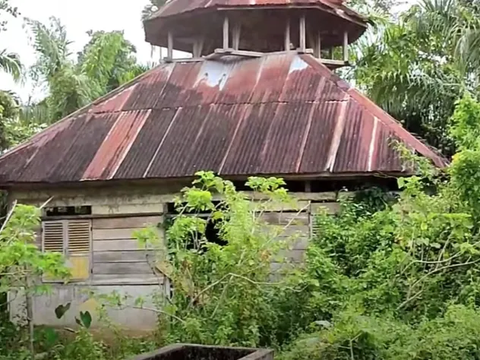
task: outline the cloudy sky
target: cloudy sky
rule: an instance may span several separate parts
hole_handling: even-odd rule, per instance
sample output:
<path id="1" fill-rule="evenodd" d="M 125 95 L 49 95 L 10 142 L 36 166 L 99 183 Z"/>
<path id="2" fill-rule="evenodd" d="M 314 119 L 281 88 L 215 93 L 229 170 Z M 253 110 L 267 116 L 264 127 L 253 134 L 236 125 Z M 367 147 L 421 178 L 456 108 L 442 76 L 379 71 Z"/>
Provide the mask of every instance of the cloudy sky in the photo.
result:
<path id="1" fill-rule="evenodd" d="M 35 61 L 35 56 L 29 43 L 29 39 L 23 26 L 23 16 L 47 23 L 50 16 L 58 17 L 67 28 L 68 36 L 73 42 L 71 49 L 74 53 L 80 50 L 88 40 L 87 30 L 124 30 L 126 38 L 132 42 L 137 48 L 137 57 L 142 62 L 152 61 L 150 45 L 144 41 L 144 34 L 140 18 L 142 9 L 149 0 L 84 0 L 80 1 L 66 0 L 11 0 L 11 4 L 18 7 L 21 13 L 21 17 L 9 21 L 8 31 L 0 33 L 0 49 L 7 49 L 20 55 L 21 59 L 25 66 L 31 66 Z M 4 74 L 0 74 L 0 89 L 11 89 L 15 91 L 25 100 L 31 95 L 39 97 L 40 89 L 33 90 L 31 84 L 19 85 L 13 83 L 9 77 Z"/>

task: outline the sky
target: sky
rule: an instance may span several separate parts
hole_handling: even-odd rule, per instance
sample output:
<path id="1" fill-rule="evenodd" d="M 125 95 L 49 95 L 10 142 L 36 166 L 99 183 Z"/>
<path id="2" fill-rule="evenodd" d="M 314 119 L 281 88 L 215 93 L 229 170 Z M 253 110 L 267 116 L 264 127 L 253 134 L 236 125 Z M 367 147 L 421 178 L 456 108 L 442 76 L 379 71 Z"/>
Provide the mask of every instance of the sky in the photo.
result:
<path id="1" fill-rule="evenodd" d="M 137 57 L 140 62 L 145 63 L 149 61 L 158 60 L 158 54 L 154 54 L 157 59 L 152 57 L 152 53 L 150 45 L 144 41 L 144 34 L 141 19 L 141 11 L 149 0 L 84 0 L 80 1 L 66 0 L 10 0 L 12 6 L 17 6 L 22 15 L 17 18 L 9 20 L 6 32 L 0 32 L 0 48 L 19 54 L 22 62 L 27 68 L 35 63 L 35 55 L 30 44 L 24 25 L 23 17 L 27 17 L 47 24 L 50 16 L 60 17 L 61 22 L 66 26 L 68 37 L 73 43 L 70 49 L 76 54 L 88 41 L 87 30 L 123 30 L 127 40 L 131 41 L 137 48 Z M 4 74 L 0 74 L 0 90 L 13 90 L 26 102 L 31 95 L 34 99 L 41 97 L 44 90 L 34 89 L 31 83 L 20 85 L 13 82 L 10 77 Z"/>

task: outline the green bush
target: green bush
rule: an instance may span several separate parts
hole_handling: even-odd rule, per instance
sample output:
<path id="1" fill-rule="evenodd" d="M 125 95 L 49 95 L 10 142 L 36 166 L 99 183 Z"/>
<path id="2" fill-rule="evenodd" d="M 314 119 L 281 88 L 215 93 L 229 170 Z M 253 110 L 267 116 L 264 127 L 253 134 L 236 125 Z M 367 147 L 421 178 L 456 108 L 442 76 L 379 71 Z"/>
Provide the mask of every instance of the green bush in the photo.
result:
<path id="1" fill-rule="evenodd" d="M 343 312 L 335 316 L 333 322 L 325 325 L 325 329 L 301 338 L 287 351 L 281 355 L 280 360 L 349 360 L 354 359 L 371 360 L 427 360 L 480 359 L 480 312 L 463 306 L 453 306 L 448 308 L 445 316 L 431 320 L 424 320 L 417 325 L 409 325 L 385 316 L 380 317 L 360 315 L 353 312 Z"/>
<path id="2" fill-rule="evenodd" d="M 155 231 L 147 230 L 136 234 L 140 241 L 150 243 L 159 248 L 161 256 L 155 265 L 170 279 L 173 290 L 172 298 L 163 298 L 158 301 L 160 322 L 166 329 L 166 342 L 192 342 L 196 343 L 247 346 L 273 345 L 290 336 L 291 328 L 285 320 L 289 316 L 286 309 L 293 304 L 282 300 L 293 293 L 297 292 L 295 267 L 287 261 L 281 251 L 287 249 L 295 237 L 286 236 L 284 240 L 278 240 L 289 226 L 267 225 L 263 216 L 271 207 L 293 201 L 282 186 L 283 180 L 272 178 L 268 179 L 252 178 L 247 183 L 261 200 L 253 201 L 245 194 L 237 191 L 231 182 L 222 180 L 210 172 L 201 172 L 192 187 L 184 189 L 181 196 L 177 201 L 177 213 L 167 230 L 168 248 L 164 248 Z M 208 241 L 206 234 L 208 225 L 213 222 L 219 238 L 217 242 Z M 276 275 L 272 268 L 273 261 L 283 265 Z M 202 212 L 212 214 L 207 218 L 194 216 Z M 298 316 L 298 310 L 292 316 Z"/>
<path id="3" fill-rule="evenodd" d="M 479 201 L 478 170 L 480 166 L 480 142 L 476 136 L 480 128 L 479 118 L 480 105 L 467 96 L 458 104 L 452 123 L 452 137 L 456 139 L 459 151 L 445 174 L 441 174 L 423 160 L 414 159 L 419 175 L 398 180 L 402 191 L 397 201 L 371 201 L 368 196 L 352 201 L 343 202 L 340 213 L 335 216 L 320 214 L 317 219 L 318 231 L 307 254 L 307 268 L 304 276 L 306 303 L 312 306 L 309 330 L 284 353 L 284 359 L 446 359 L 480 359 L 480 347 L 480 238 L 478 222 L 480 212 Z M 381 204 L 377 211 L 372 210 L 372 204 Z M 411 156 L 405 149 L 399 149 L 406 155 Z"/>

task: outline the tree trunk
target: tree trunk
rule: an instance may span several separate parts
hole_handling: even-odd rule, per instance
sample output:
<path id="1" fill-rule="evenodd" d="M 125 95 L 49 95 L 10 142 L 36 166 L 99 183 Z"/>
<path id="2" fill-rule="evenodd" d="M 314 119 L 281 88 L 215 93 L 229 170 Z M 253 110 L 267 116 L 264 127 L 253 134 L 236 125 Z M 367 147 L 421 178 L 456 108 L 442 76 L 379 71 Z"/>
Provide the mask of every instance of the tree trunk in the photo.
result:
<path id="1" fill-rule="evenodd" d="M 30 280 L 27 276 L 26 281 L 26 285 L 27 285 L 25 290 L 26 292 L 26 302 L 27 322 L 29 330 L 29 344 L 30 356 L 32 360 L 36 359 L 35 358 L 34 339 L 34 332 L 33 309 L 33 298 L 31 292 L 30 294 L 31 287 Z"/>

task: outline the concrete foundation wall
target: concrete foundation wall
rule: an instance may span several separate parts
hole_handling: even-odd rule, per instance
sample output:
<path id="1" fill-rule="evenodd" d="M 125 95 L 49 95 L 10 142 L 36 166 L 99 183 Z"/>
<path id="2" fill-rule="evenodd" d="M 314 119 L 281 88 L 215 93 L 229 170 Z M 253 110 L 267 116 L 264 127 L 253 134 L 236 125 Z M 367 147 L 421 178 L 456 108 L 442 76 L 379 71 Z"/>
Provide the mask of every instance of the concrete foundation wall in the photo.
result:
<path id="1" fill-rule="evenodd" d="M 154 308 L 150 296 L 164 290 L 157 285 L 77 285 L 52 285 L 51 290 L 48 294 L 33 297 L 33 304 L 34 324 L 57 327 L 66 327 L 73 328 L 77 327 L 75 317 L 79 317 L 80 311 L 89 311 L 92 316 L 92 328 L 107 324 L 100 319 L 100 314 L 97 310 L 100 304 L 94 297 L 90 296 L 91 290 L 97 294 L 110 294 L 116 292 L 123 296 L 128 295 L 127 306 L 120 310 L 112 308 L 107 310 L 108 318 L 119 326 L 134 330 L 150 330 L 155 328 L 157 316 L 152 311 L 134 308 L 135 299 L 141 297 L 146 300 L 143 306 L 147 309 Z M 25 299 L 21 293 L 9 293 L 11 320 L 16 321 L 22 321 L 25 311 Z M 61 305 L 65 306 L 70 302 L 71 306 L 61 319 L 57 319 L 55 309 Z"/>

